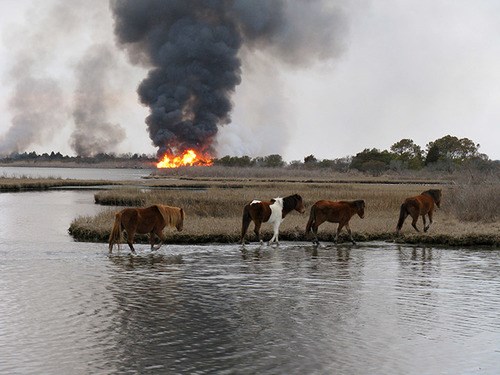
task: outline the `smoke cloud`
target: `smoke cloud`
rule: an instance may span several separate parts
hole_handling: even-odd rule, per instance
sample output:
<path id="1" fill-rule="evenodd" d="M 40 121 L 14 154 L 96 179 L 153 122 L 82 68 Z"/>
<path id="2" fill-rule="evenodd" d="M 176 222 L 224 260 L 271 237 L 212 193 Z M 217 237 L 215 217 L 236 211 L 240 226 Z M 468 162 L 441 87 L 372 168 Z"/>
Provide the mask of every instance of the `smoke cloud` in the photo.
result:
<path id="1" fill-rule="evenodd" d="M 84 156 L 90 156 L 100 153 L 108 152 L 111 146 L 125 140 L 125 130 L 118 124 L 113 124 L 107 121 L 109 109 L 113 106 L 112 98 L 108 92 L 109 84 L 108 76 L 112 70 L 117 65 L 111 48 L 106 45 L 95 45 L 90 47 L 83 59 L 76 65 L 77 87 L 75 95 L 73 116 L 76 128 L 71 137 L 71 144 L 77 155 Z"/>
<path id="2" fill-rule="evenodd" d="M 111 123 L 108 119 L 109 110 L 113 109 L 114 103 L 110 98 L 111 90 L 111 75 L 117 67 L 115 57 L 117 50 L 96 42 L 108 39 L 112 31 L 103 27 L 106 23 L 110 26 L 110 16 L 106 5 L 99 0 L 80 2 L 57 1 L 37 3 L 26 13 L 26 23 L 13 28 L 9 31 L 8 43 L 12 52 L 12 65 L 9 72 L 3 80 L 4 85 L 12 86 L 8 107 L 12 122 L 6 132 L 0 136 L 0 155 L 6 155 L 13 152 L 23 152 L 36 145 L 41 145 L 51 141 L 65 129 L 71 127 L 73 117 L 75 129 L 68 142 L 79 156 L 90 156 L 100 152 L 108 152 L 113 150 L 125 136 L 124 130 L 118 125 Z M 86 46 L 83 50 L 78 46 Z"/>
<path id="3" fill-rule="evenodd" d="M 14 92 L 13 96 L 9 102 L 9 108 L 12 115 L 11 127 L 8 130 L 0 139 L 0 155 L 5 155 L 14 152 L 21 152 L 26 150 L 30 145 L 43 143 L 45 140 L 51 139 L 58 127 L 63 126 L 66 119 L 64 113 L 60 111 L 61 106 L 64 101 L 64 96 L 62 91 L 57 82 L 49 78 L 37 78 L 27 75 L 18 80 Z"/>
<path id="4" fill-rule="evenodd" d="M 293 66 L 306 66 L 312 62 L 337 56 L 343 49 L 342 39 L 346 29 L 345 18 L 341 9 L 333 1 L 237 0 L 142 0 L 111 0 L 111 7 L 115 21 L 115 34 L 120 45 L 126 49 L 133 63 L 148 66 L 150 70 L 138 89 L 140 101 L 151 109 L 146 121 L 150 136 L 160 156 L 166 152 L 175 153 L 192 147 L 210 153 L 214 153 L 213 144 L 218 131 L 218 126 L 228 124 L 232 107 L 231 97 L 241 80 L 243 59 L 251 58 L 252 51 L 262 51 L 277 61 Z"/>

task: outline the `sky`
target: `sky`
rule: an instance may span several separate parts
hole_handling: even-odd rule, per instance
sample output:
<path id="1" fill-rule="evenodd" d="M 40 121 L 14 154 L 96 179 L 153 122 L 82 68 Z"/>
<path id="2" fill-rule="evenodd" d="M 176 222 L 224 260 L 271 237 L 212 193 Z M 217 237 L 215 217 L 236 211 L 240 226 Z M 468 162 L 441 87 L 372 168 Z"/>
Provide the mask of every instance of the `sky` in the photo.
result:
<path id="1" fill-rule="evenodd" d="M 373 0 L 335 1 L 343 19 L 342 33 L 331 38 L 338 38 L 339 52 L 306 64 L 289 64 L 266 50 L 241 51 L 243 63 L 241 81 L 231 98 L 233 105 L 230 124 L 219 127 L 215 148 L 217 156 L 236 155 L 262 156 L 281 153 L 285 160 L 301 160 L 311 154 L 320 159 L 333 159 L 355 154 L 366 148 L 389 149 L 391 145 L 404 138 L 410 138 L 424 149 L 427 143 L 447 135 L 469 138 L 480 145 L 479 151 L 494 159 L 500 159 L 500 70 L 497 65 L 500 60 L 500 2 L 495 0 Z M 116 45 L 111 13 L 105 0 L 72 1 L 71 15 L 57 8 L 61 1 L 0 0 L 0 153 L 6 153 L 17 147 L 22 151 L 57 152 L 74 156 L 76 149 L 84 149 L 91 141 L 82 127 L 89 118 L 105 124 L 95 132 L 108 143 L 110 152 L 155 154 L 157 149 L 152 144 L 145 123 L 149 110 L 140 104 L 136 89 L 147 73 L 147 68 L 132 64 L 126 53 Z M 109 52 L 108 67 L 97 74 L 89 69 L 96 60 L 92 58 L 96 45 Z M 43 105 L 50 110 L 39 117 L 36 107 Z M 91 100 L 79 100 L 91 92 Z"/>

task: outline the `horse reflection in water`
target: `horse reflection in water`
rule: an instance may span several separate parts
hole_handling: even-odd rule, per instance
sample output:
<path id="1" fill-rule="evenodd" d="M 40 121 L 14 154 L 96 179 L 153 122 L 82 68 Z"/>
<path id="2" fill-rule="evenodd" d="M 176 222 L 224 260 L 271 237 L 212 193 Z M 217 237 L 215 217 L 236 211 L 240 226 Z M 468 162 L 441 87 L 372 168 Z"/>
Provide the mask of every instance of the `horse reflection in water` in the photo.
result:
<path id="1" fill-rule="evenodd" d="M 158 250 L 166 240 L 162 230 L 167 226 L 174 227 L 179 231 L 183 230 L 184 212 L 182 208 L 166 206 L 157 204 L 146 208 L 127 208 L 122 210 L 116 214 L 114 224 L 109 239 L 109 252 L 111 253 L 114 244 L 122 242 L 122 235 L 124 230 L 127 235 L 127 242 L 133 254 L 135 251 L 133 245 L 133 241 L 135 234 L 149 234 L 150 238 L 151 250 Z M 155 246 L 156 241 L 155 236 L 159 238 L 161 242 Z"/>
<path id="2" fill-rule="evenodd" d="M 432 223 L 434 206 L 435 204 L 439 209 L 441 198 L 441 189 L 430 189 L 417 196 L 408 198 L 403 203 L 400 208 L 400 215 L 396 230 L 398 235 L 408 214 L 412 217 L 412 225 L 417 232 L 420 232 L 416 225 L 419 216 L 422 216 L 422 219 L 424 227 L 424 232 L 427 232 Z M 429 225 L 426 224 L 426 214 L 429 218 Z"/>
<path id="3" fill-rule="evenodd" d="M 282 198 L 271 199 L 271 201 L 264 201 L 254 200 L 244 207 L 242 221 L 241 244 L 245 244 L 245 236 L 251 222 L 253 221 L 255 226 L 254 231 L 258 241 L 262 243 L 260 236 L 260 228 L 262 223 L 268 222 L 272 224 L 274 232 L 269 244 L 275 242 L 279 245 L 279 228 L 286 215 L 294 210 L 304 214 L 305 209 L 301 195 L 295 194 Z"/>
<path id="4" fill-rule="evenodd" d="M 127 256 L 122 256 L 118 255 L 109 257 L 115 266 L 128 271 L 136 269 L 152 269 L 166 271 L 170 269 L 170 266 L 174 265 L 183 264 L 184 262 L 182 255 L 166 255 L 159 253 L 150 253 L 148 254 L 140 255 L 136 256 L 131 254 Z"/>
<path id="5" fill-rule="evenodd" d="M 337 243 L 339 234 L 343 227 L 345 226 L 348 232 L 351 242 L 355 244 L 349 224 L 351 217 L 357 213 L 360 218 L 364 218 L 365 202 L 364 200 L 347 201 L 337 201 L 319 200 L 311 207 L 310 216 L 306 228 L 306 237 L 312 229 L 314 236 L 313 243 L 319 245 L 318 235 L 317 237 L 318 227 L 325 222 L 339 223 L 334 241 Z"/>

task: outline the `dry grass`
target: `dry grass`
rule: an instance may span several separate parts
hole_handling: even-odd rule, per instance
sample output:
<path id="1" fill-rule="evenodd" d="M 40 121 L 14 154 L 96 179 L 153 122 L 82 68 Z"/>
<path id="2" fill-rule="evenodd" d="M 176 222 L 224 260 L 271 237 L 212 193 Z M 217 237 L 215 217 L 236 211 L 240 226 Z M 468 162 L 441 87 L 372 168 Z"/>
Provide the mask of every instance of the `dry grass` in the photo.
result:
<path id="1" fill-rule="evenodd" d="M 456 186 L 441 186 L 443 193 L 442 207 L 435 212 L 433 225 L 428 234 L 417 234 L 410 225 L 409 218 L 403 227 L 401 238 L 395 238 L 394 233 L 398 218 L 400 205 L 406 197 L 418 194 L 430 188 L 439 188 L 439 185 L 391 184 L 317 183 L 293 182 L 248 182 L 243 186 L 227 188 L 227 184 L 207 183 L 210 187 L 204 190 L 161 190 L 157 189 L 148 191 L 120 189 L 97 193 L 95 201 L 106 201 L 118 205 L 145 206 L 156 203 L 183 207 L 187 215 L 183 233 L 168 232 L 172 242 L 186 243 L 191 242 L 237 242 L 240 235 L 242 207 L 253 199 L 265 199 L 297 193 L 301 194 L 308 208 L 319 199 L 338 200 L 364 199 L 367 205 L 365 218 L 353 217 L 350 224 L 357 240 L 399 240 L 407 242 L 421 242 L 464 245 L 498 245 L 500 237 L 500 224 L 497 220 L 472 223 L 457 219 Z M 72 224 L 70 230 L 75 238 L 81 240 L 106 241 L 113 221 L 113 214 L 118 209 L 110 209 L 93 218 L 78 218 Z M 293 211 L 284 221 L 280 230 L 280 240 L 306 240 L 304 232 L 309 213 L 308 209 L 303 215 Z M 331 242 L 337 224 L 325 223 L 319 229 L 320 239 Z M 265 239 L 271 236 L 271 228 L 264 223 L 262 230 Z M 248 237 L 253 238 L 252 225 Z M 497 193 L 500 185 L 494 185 Z"/>
<path id="2" fill-rule="evenodd" d="M 45 190 L 56 187 L 77 186 L 94 186 L 115 184 L 114 182 L 104 181 L 73 180 L 69 179 L 53 178 L 35 178 L 23 176 L 21 177 L 16 177 L 0 176 L 0 191 L 19 191 L 28 190 L 26 191 L 34 190 L 36 191 Z"/>

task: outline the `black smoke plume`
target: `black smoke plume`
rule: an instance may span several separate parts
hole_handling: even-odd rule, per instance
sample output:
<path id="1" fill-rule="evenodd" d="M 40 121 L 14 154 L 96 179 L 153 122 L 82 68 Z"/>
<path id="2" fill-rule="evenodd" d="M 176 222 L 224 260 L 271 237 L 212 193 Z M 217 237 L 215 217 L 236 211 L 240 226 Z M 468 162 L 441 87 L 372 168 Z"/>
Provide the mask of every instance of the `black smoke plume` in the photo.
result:
<path id="1" fill-rule="evenodd" d="M 127 49 L 132 62 L 147 65 L 151 69 L 137 90 L 141 101 L 150 108 L 150 114 L 146 119 L 150 136 L 160 156 L 166 152 L 175 153 L 190 148 L 194 148 L 213 154 L 212 143 L 220 125 L 229 124 L 232 106 L 231 95 L 241 80 L 241 51 L 256 49 L 263 50 L 280 60 L 293 65 L 299 65 L 338 54 L 343 49 L 338 39 L 345 27 L 341 10 L 331 1 L 235 0 L 111 0 L 111 7 L 115 21 L 115 32 L 119 44 Z"/>

